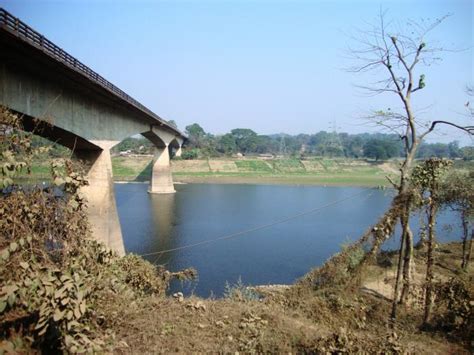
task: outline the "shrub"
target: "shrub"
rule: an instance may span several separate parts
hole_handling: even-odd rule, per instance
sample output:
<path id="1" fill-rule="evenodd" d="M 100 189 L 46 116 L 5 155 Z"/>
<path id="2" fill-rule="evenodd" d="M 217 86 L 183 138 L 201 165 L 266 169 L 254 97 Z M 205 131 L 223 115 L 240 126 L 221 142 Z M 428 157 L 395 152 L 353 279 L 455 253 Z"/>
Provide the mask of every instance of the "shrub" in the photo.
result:
<path id="1" fill-rule="evenodd" d="M 240 276 L 236 283 L 232 285 L 226 282 L 225 286 L 224 295 L 225 298 L 243 302 L 248 301 L 254 301 L 260 298 L 259 294 L 254 290 L 243 284 Z"/>
<path id="2" fill-rule="evenodd" d="M 184 150 L 182 153 L 181 158 L 185 160 L 190 160 L 197 159 L 199 155 L 199 149 L 195 148 L 196 149 Z"/>

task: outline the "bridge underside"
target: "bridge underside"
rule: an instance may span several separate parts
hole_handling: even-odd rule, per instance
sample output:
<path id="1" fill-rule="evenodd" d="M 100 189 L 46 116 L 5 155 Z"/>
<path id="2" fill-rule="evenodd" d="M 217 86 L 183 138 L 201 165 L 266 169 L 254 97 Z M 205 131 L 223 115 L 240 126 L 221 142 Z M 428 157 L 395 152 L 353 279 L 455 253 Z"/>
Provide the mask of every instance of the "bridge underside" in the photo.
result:
<path id="1" fill-rule="evenodd" d="M 119 253 L 124 255 L 124 246 L 115 201 L 110 149 L 124 139 L 133 135 L 140 134 L 149 139 L 156 147 L 150 187 L 150 193 L 172 193 L 174 190 L 169 161 L 169 146 L 174 145 L 180 148 L 184 138 L 137 108 L 105 90 L 105 89 L 59 61 L 53 59 L 38 48 L 13 39 L 10 34 L 0 31 L 0 104 L 20 114 L 25 129 L 71 149 L 75 155 L 87 162 L 89 186 L 83 189 L 88 199 L 90 221 L 94 236 Z"/>

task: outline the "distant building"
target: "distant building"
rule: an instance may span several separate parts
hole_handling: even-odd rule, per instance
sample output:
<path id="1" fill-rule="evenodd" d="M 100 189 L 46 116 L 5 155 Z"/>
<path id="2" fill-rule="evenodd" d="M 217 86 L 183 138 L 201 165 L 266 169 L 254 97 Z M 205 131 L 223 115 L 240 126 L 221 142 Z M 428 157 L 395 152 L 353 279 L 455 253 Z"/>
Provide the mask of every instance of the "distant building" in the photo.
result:
<path id="1" fill-rule="evenodd" d="M 124 151 L 120 151 L 119 154 L 121 156 L 127 156 L 131 154 L 132 152 L 131 150 L 128 150 Z"/>
<path id="2" fill-rule="evenodd" d="M 259 154 L 258 157 L 259 159 L 266 160 L 270 160 L 274 158 L 273 154 Z"/>

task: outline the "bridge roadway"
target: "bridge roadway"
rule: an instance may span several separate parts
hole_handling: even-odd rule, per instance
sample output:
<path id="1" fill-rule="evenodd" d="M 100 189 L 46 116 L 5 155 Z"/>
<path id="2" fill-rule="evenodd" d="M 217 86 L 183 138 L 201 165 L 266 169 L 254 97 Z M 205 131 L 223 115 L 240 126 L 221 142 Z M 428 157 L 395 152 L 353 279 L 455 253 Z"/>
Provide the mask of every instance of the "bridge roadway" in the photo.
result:
<path id="1" fill-rule="evenodd" d="M 154 144 L 154 157 L 149 193 L 175 193 L 170 167 L 170 148 L 174 149 L 179 157 L 182 144 L 185 138 L 184 134 L 105 79 L 12 15 L 0 7 L 0 104 L 20 114 L 25 129 L 72 149 L 74 154 L 85 161 L 88 168 L 89 186 L 82 189 L 88 200 L 88 213 L 94 237 L 101 241 L 120 254 L 125 254 L 120 224 L 115 201 L 110 149 L 124 139 L 140 133 Z"/>

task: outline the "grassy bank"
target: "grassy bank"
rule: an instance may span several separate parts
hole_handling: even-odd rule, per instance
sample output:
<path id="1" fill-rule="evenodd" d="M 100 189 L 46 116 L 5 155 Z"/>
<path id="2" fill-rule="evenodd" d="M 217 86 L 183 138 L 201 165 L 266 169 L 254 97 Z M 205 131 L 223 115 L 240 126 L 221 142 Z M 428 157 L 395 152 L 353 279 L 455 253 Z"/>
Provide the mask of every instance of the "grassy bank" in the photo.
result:
<path id="1" fill-rule="evenodd" d="M 372 162 L 363 160 L 314 158 L 309 160 L 286 159 L 272 160 L 245 159 L 209 160 L 173 160 L 171 164 L 174 182 L 195 183 L 252 184 L 318 185 L 327 186 L 390 186 L 386 176 L 394 178 L 398 175 L 397 168 L 397 161 L 379 162 Z M 127 181 L 140 182 L 149 181 L 151 174 L 151 157 L 112 157 L 114 180 L 119 181 Z M 34 181 L 49 179 L 50 171 L 49 163 L 43 160 L 34 162 L 31 168 L 32 172 L 30 179 Z M 474 162 L 455 161 L 455 168 L 465 172 L 474 170 Z"/>
<path id="2" fill-rule="evenodd" d="M 287 159 L 264 160 L 250 159 L 188 160 L 173 160 L 171 163 L 174 180 L 178 182 L 195 183 L 228 183 L 281 184 L 363 186 L 375 186 L 388 185 L 387 174 L 393 177 L 397 175 L 396 162 L 368 162 L 364 160 L 334 159 L 313 159 L 309 160 Z M 151 173 L 151 158 L 141 157 L 113 157 L 113 164 L 114 179 L 121 181 L 148 181 Z"/>

